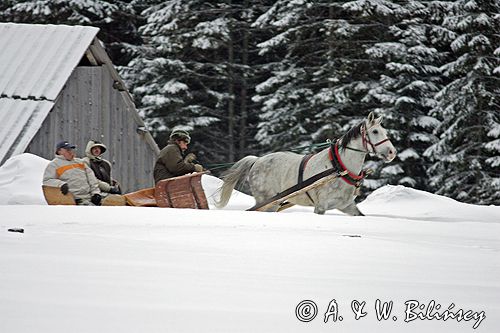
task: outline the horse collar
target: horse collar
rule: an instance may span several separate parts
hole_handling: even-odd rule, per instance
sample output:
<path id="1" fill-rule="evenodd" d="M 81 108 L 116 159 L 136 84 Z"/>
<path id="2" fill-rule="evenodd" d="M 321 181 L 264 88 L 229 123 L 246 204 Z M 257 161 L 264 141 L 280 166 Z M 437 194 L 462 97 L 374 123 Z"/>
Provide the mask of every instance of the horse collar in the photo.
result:
<path id="1" fill-rule="evenodd" d="M 331 162 L 333 167 L 337 169 L 339 173 L 346 171 L 348 173 L 344 176 L 340 177 L 348 184 L 358 187 L 361 185 L 361 181 L 365 178 L 365 174 L 363 170 L 358 176 L 346 168 L 340 157 L 338 149 L 338 143 L 335 143 L 335 145 L 330 145 L 329 154 L 329 158 Z"/>

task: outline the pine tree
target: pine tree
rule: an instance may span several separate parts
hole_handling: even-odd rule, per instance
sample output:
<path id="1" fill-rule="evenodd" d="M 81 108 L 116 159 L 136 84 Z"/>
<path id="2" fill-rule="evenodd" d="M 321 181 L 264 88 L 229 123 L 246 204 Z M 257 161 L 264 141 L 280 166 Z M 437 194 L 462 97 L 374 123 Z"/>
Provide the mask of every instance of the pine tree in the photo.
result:
<path id="1" fill-rule="evenodd" d="M 452 3 L 450 15 L 442 22 L 452 40 L 450 46 L 453 53 L 453 59 L 443 66 L 442 70 L 449 82 L 437 95 L 437 105 L 432 112 L 443 121 L 438 129 L 439 141 L 428 149 L 426 153 L 435 162 L 428 171 L 432 185 L 438 193 L 466 202 L 485 204 L 500 204 L 500 176 L 499 172 L 500 158 L 500 114 L 498 110 L 500 103 L 499 54 L 500 32 L 500 3 L 496 1 L 460 1 Z"/>

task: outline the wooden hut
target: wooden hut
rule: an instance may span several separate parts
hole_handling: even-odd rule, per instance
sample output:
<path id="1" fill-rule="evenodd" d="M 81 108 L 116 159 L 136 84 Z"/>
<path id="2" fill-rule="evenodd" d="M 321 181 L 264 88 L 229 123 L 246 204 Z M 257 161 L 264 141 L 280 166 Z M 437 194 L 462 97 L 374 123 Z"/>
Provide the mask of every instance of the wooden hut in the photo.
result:
<path id="1" fill-rule="evenodd" d="M 97 37 L 98 28 L 78 26 L 0 23 L 0 165 L 16 154 L 27 152 L 49 159 L 54 157 L 54 146 L 58 141 L 66 140 L 76 144 L 78 156 L 84 156 L 86 143 L 90 140 L 97 140 L 109 147 L 104 157 L 113 163 L 114 178 L 119 180 L 125 192 L 153 186 L 153 166 L 159 151 L 158 147 L 136 110 L 130 95 Z"/>

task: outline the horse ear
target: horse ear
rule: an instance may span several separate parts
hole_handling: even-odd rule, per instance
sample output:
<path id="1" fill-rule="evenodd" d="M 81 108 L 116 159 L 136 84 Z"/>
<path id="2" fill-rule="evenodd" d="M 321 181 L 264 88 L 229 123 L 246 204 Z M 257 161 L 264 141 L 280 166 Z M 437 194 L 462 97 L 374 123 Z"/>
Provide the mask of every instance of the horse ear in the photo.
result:
<path id="1" fill-rule="evenodd" d="M 383 120 L 383 116 L 381 116 L 376 119 L 375 120 L 376 124 L 381 124 L 382 120 Z"/>
<path id="2" fill-rule="evenodd" d="M 370 112 L 367 118 L 366 122 L 369 127 L 371 127 L 372 124 L 373 126 L 373 122 L 375 118 L 375 117 L 373 112 Z"/>

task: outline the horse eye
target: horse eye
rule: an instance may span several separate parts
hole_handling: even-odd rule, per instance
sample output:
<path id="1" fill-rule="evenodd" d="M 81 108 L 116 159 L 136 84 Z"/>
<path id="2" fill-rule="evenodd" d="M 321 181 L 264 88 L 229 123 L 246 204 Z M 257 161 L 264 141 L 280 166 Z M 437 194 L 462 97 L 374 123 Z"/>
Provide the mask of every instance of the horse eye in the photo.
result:
<path id="1" fill-rule="evenodd" d="M 373 134 L 376 134 L 374 135 L 378 134 L 378 130 L 373 130 Z"/>

